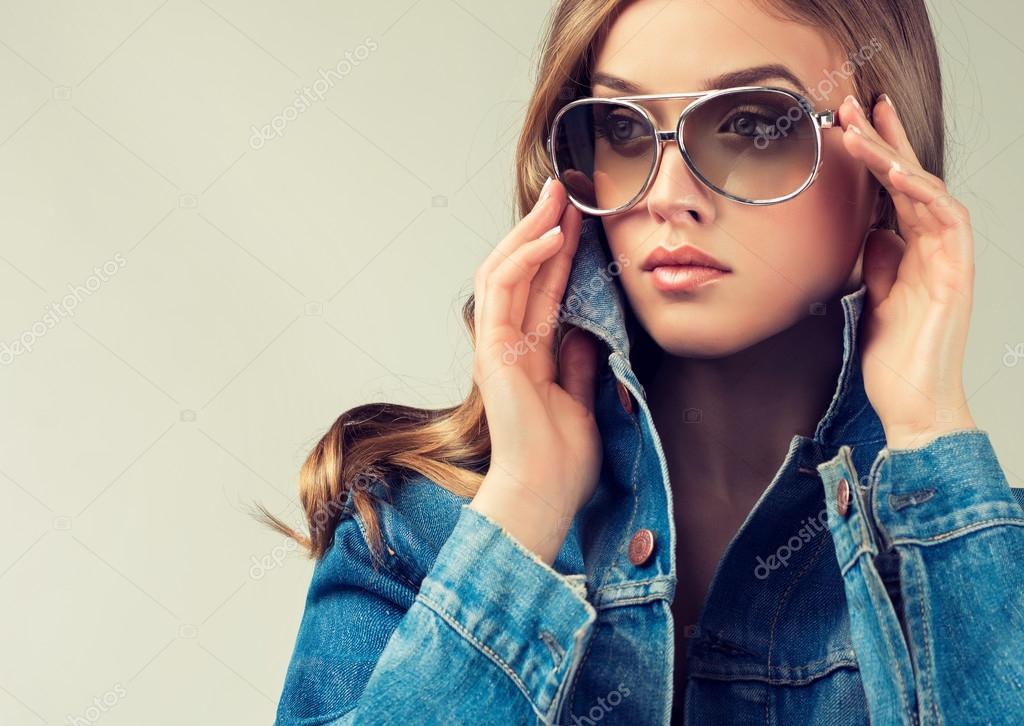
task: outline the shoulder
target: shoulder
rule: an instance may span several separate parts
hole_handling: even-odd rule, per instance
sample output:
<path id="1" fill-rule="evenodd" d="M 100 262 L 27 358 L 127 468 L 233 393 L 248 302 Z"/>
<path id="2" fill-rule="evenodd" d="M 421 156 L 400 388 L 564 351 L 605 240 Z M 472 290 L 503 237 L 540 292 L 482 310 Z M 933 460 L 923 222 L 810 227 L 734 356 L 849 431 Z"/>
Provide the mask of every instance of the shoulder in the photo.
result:
<path id="1" fill-rule="evenodd" d="M 336 583 L 340 578 L 361 586 L 379 588 L 383 576 L 404 586 L 411 603 L 426 573 L 430 571 L 438 553 L 451 534 L 459 518 L 463 505 L 471 501 L 469 497 L 456 495 L 422 474 L 410 472 L 402 476 L 389 476 L 386 487 L 377 484 L 372 490 L 379 526 L 384 561 L 375 567 L 370 553 L 369 536 L 366 523 L 361 515 L 353 510 L 339 521 L 334 534 L 334 539 L 317 568 L 318 574 Z"/>

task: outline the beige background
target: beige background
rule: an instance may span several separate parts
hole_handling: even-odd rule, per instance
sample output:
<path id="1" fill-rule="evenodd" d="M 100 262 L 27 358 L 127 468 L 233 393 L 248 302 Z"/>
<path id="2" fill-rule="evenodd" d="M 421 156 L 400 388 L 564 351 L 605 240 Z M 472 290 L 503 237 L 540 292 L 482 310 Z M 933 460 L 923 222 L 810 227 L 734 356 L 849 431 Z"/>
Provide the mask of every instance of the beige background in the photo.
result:
<path id="1" fill-rule="evenodd" d="M 511 160 L 547 4 L 438 0 L 367 3 L 200 1 L 0 2 L 0 411 L 0 604 L 0 724 L 271 723 L 302 609 L 312 564 L 245 514 L 254 499 L 295 521 L 295 476 L 305 453 L 339 412 L 372 399 L 435 407 L 459 401 L 470 381 L 471 352 L 459 315 L 474 270 L 511 224 Z M 990 432 L 1012 484 L 1024 485 L 1021 410 L 1024 399 L 1023 255 L 1018 224 L 1024 105 L 1015 75 L 1024 63 L 1022 10 L 1009 0 L 979 4 L 946 0 L 934 6 L 951 98 L 951 187 L 973 210 L 977 236 L 977 291 L 966 378 L 974 417 Z M 325 93 L 300 113 L 284 115 L 303 88 L 341 64 Z M 278 117 L 280 135 L 265 139 L 252 133 Z M 32 351 L 4 354 L 5 346 L 24 336 Z"/>

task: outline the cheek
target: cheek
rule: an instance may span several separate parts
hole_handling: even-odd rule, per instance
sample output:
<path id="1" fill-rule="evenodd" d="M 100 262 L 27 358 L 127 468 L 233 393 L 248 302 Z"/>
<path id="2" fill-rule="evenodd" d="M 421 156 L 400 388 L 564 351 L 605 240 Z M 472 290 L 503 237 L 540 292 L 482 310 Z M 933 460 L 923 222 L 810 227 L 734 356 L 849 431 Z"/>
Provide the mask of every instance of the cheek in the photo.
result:
<path id="1" fill-rule="evenodd" d="M 837 148 L 826 148 L 825 157 L 828 161 L 821 169 L 814 183 L 798 197 L 785 203 L 763 208 L 744 208 L 735 212 L 736 230 L 732 235 L 738 240 L 753 240 L 746 247 L 750 254 L 744 256 L 745 272 L 749 273 L 750 285 L 736 286 L 755 296 L 764 295 L 766 286 L 777 287 L 776 297 L 802 305 L 824 300 L 837 293 L 848 279 L 857 261 L 864 232 L 870 222 L 878 187 L 867 168 L 848 155 L 841 146 Z"/>

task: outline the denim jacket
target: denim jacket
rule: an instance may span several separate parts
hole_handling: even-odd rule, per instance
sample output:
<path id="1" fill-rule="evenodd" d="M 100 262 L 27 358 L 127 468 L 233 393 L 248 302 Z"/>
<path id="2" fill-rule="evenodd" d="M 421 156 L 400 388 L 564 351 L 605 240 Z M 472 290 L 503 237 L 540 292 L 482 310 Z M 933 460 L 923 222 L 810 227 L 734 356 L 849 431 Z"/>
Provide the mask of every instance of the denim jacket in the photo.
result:
<path id="1" fill-rule="evenodd" d="M 609 346 L 598 377 L 595 409 L 604 449 L 602 469 L 594 495 L 577 515 L 551 567 L 461 498 L 418 473 L 392 483 L 393 492 L 378 508 L 387 553 L 381 567 L 373 568 L 362 519 L 348 505 L 326 556 L 316 562 L 277 712 L 277 726 L 336 724 L 593 724 L 667 725 L 684 721 L 673 713 L 674 627 L 671 606 L 677 583 L 672 495 L 663 447 L 630 360 L 623 299 L 604 247 L 602 222 L 586 217 L 560 313 L 564 322 L 588 330 Z M 734 536 L 719 563 L 697 625 L 688 628 L 685 724 L 869 724 L 1010 724 L 1024 724 L 1024 546 L 1024 517 L 1019 490 L 1010 488 L 986 432 L 976 429 L 950 432 L 917 449 L 888 450 L 879 420 L 865 394 L 859 360 L 858 323 L 867 290 L 863 287 L 840 298 L 845 317 L 843 360 L 834 395 L 811 437 L 794 435 L 780 468 Z"/>

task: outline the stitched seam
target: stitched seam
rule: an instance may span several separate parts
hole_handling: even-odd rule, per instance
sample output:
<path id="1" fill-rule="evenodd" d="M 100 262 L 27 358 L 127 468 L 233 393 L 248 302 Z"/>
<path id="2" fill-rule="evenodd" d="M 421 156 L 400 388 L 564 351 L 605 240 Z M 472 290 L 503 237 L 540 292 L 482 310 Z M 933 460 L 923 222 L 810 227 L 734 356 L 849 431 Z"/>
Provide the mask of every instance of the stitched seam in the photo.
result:
<path id="1" fill-rule="evenodd" d="M 387 560 L 382 560 L 378 562 L 386 572 L 406 586 L 414 593 L 418 592 L 420 588 L 419 584 L 414 583 L 400 573 L 394 570 Z M 357 513 L 353 512 L 351 517 L 355 522 L 360 533 L 372 565 L 373 559 L 373 554 L 370 548 L 368 539 L 362 518 Z M 395 556 L 398 557 L 398 552 L 384 536 L 382 530 L 381 537 L 385 545 L 390 548 L 395 552 Z"/>
<path id="2" fill-rule="evenodd" d="M 583 655 L 575 671 L 572 682 L 568 699 L 569 714 L 571 715 L 574 709 L 578 684 L 584 667 L 587 663 L 587 659 L 596 638 L 596 619 L 594 625 L 594 632 L 592 632 Z"/>
<path id="3" fill-rule="evenodd" d="M 921 576 L 921 569 L 915 561 L 914 566 L 918 589 L 917 595 L 921 620 L 924 631 L 924 659 L 921 670 L 922 692 L 923 696 L 927 684 L 928 691 L 927 695 L 931 703 L 931 710 L 937 724 L 941 724 L 942 720 L 937 710 L 934 689 L 931 685 L 932 665 L 933 661 L 930 649 L 930 633 L 925 593 Z"/>
<path id="4" fill-rule="evenodd" d="M 644 440 L 638 418 L 632 414 L 627 414 L 632 424 L 639 443 L 630 475 L 630 483 L 633 495 L 633 505 L 631 510 L 629 522 L 625 530 L 627 534 L 631 532 L 636 519 L 639 499 L 636 482 L 636 475 L 644 449 Z M 621 541 L 619 548 L 606 571 L 599 590 L 606 586 L 613 570 L 627 548 L 628 538 Z M 612 378 L 618 381 L 613 369 L 611 370 Z"/>
<path id="5" fill-rule="evenodd" d="M 871 549 L 861 544 L 852 554 L 849 561 L 841 570 L 841 575 L 845 577 L 845 576 L 850 569 L 856 565 L 861 556 L 866 554 L 871 555 Z"/>
<path id="6" fill-rule="evenodd" d="M 899 693 L 908 723 L 914 723 L 914 717 L 907 698 L 907 688 L 902 676 L 901 670 L 899 667 L 899 656 L 895 651 L 892 639 L 884 636 L 883 640 L 895 665 L 894 670 L 899 686 Z M 891 607 L 891 602 L 886 591 L 886 598 Z M 909 648 L 908 643 L 908 655 L 910 655 Z M 867 585 L 866 578 L 865 579 L 865 585 Z M 880 629 L 884 634 L 884 629 Z"/>
<path id="7" fill-rule="evenodd" d="M 394 577 L 410 588 L 414 592 L 418 592 L 419 589 L 419 585 L 415 584 L 403 575 L 392 568 L 392 566 L 386 561 L 381 564 L 385 570 Z M 396 557 L 398 556 L 397 551 L 395 549 Z"/>
<path id="8" fill-rule="evenodd" d="M 889 637 L 882 637 L 884 644 L 893 663 L 898 664 L 894 669 L 899 686 L 899 693 L 908 723 L 914 723 L 913 715 L 906 697 L 906 687 L 900 670 L 898 666 L 899 660 L 898 654 L 894 650 L 894 646 Z M 863 575 L 861 577 L 868 592 L 870 593 L 870 586 L 867 580 L 867 576 Z M 850 566 L 854 565 L 861 558 L 858 556 L 851 561 Z M 873 613 L 875 609 L 869 598 L 869 606 Z M 863 548 L 858 549 L 858 554 L 868 551 Z M 844 577 L 849 568 L 848 567 L 843 570 Z"/>
<path id="9" fill-rule="evenodd" d="M 661 594 L 650 594 L 639 596 L 612 601 L 599 607 L 600 610 L 607 610 L 615 607 L 649 603 L 660 600 L 666 600 L 665 596 Z"/>
<path id="10" fill-rule="evenodd" d="M 770 674 L 772 666 L 772 655 L 774 650 L 776 630 L 784 603 L 788 602 L 789 595 L 798 582 L 804 577 L 811 566 L 817 562 L 823 549 L 826 537 L 822 536 L 817 546 L 802 568 L 791 580 L 780 598 L 774 614 L 769 633 L 769 643 L 767 657 L 767 667 Z M 773 695 L 769 690 L 765 703 L 765 725 L 770 726 Z"/>
<path id="11" fill-rule="evenodd" d="M 767 665 L 770 670 L 772 666 L 772 653 L 774 649 L 776 630 L 782 609 L 790 593 L 798 582 L 805 576 L 810 567 L 816 563 L 820 557 L 824 547 L 825 537 L 822 537 L 811 556 L 801 569 L 790 582 L 785 590 L 779 599 L 773 618 L 769 634 L 770 637 L 769 644 Z"/>
<path id="12" fill-rule="evenodd" d="M 550 651 L 556 668 L 560 665 L 565 655 L 565 651 L 557 641 L 554 635 L 547 630 L 541 630 L 540 637 Z"/>
<path id="13" fill-rule="evenodd" d="M 512 669 L 510 665 L 484 643 L 478 639 L 463 626 L 442 606 L 421 592 L 417 597 L 460 635 L 475 646 L 504 671 L 524 695 L 534 710 L 539 713 L 541 708 L 534 701 L 525 684 L 516 672 Z"/>
<path id="14" fill-rule="evenodd" d="M 972 523 L 951 531 L 925 538 L 901 538 L 893 540 L 893 544 L 938 543 L 970 532 L 995 526 L 1002 524 L 1024 527 L 1024 519 L 1003 517 L 1001 518 L 993 518 Z"/>
<path id="15" fill-rule="evenodd" d="M 831 660 L 833 656 L 826 656 L 822 658 L 808 663 L 798 667 L 785 666 L 779 665 L 773 666 L 769 666 L 769 668 L 773 667 L 780 671 L 792 671 L 815 667 Z"/>
<path id="16" fill-rule="evenodd" d="M 975 428 L 968 428 L 964 429 L 959 429 L 941 434 L 931 441 L 916 447 L 905 449 L 890 449 L 892 456 L 900 456 L 917 453 L 925 449 L 939 441 L 948 438 L 957 438 L 964 437 L 965 433 L 969 437 L 978 438 L 982 436 L 988 436 L 987 430 Z"/>
<path id="17" fill-rule="evenodd" d="M 648 579 L 609 584 L 601 587 L 595 591 L 595 595 L 610 591 L 617 589 L 623 589 L 670 580 L 672 576 L 666 575 L 659 575 Z"/>
<path id="18" fill-rule="evenodd" d="M 762 682 L 772 685 L 804 685 L 818 680 L 837 670 L 842 669 L 860 670 L 856 660 L 849 660 L 844 662 L 838 662 L 828 669 L 821 673 L 794 679 L 773 677 L 769 675 L 765 676 L 753 674 L 711 673 L 690 672 L 690 675 L 694 678 L 719 681 L 753 681 Z"/>

